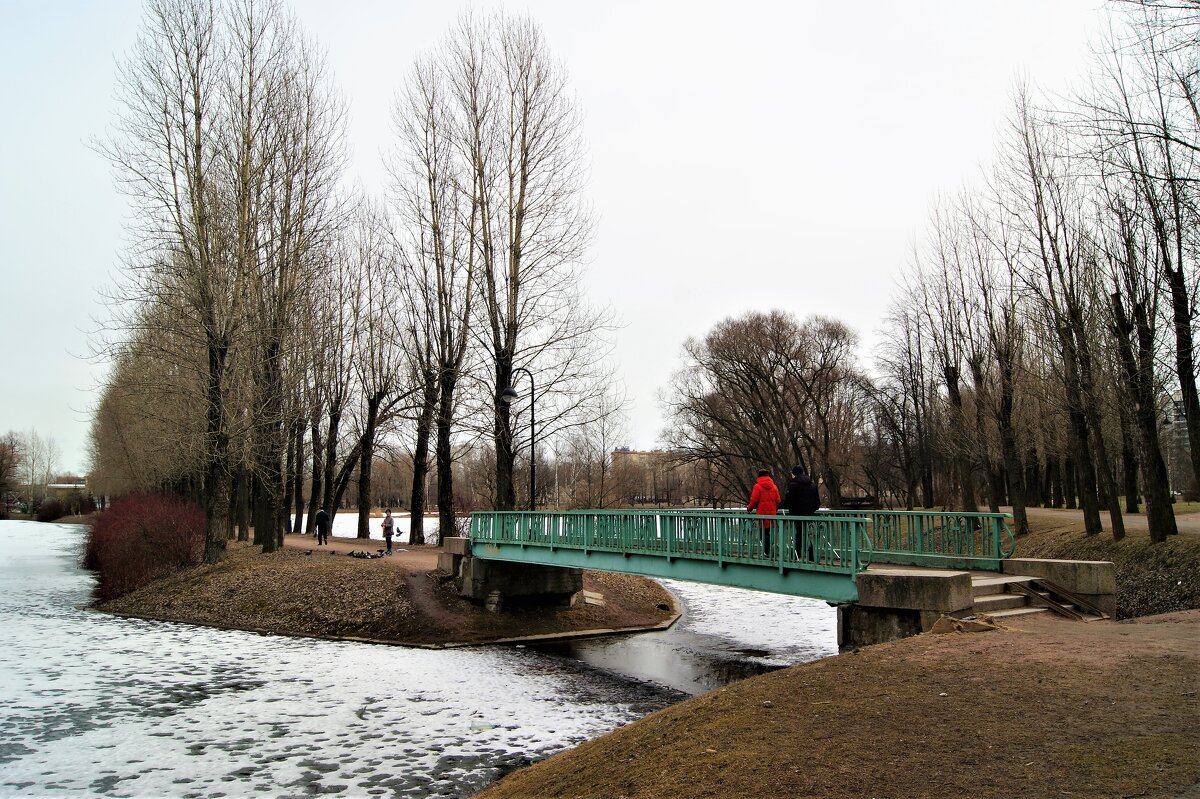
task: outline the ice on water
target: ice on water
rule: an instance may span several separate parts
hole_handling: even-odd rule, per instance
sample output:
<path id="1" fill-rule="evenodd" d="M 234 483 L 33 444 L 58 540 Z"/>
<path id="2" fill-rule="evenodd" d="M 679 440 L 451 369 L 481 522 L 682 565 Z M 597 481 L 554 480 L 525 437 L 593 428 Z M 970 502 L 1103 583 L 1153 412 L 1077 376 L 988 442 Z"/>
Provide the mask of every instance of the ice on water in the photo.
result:
<path id="1" fill-rule="evenodd" d="M 93 579 L 77 567 L 83 527 L 0 521 L 0 792 L 0 796 L 67 795 L 217 797 L 258 793 L 271 796 L 470 796 L 506 771 L 601 734 L 682 698 L 681 692 L 624 677 L 621 668 L 593 668 L 570 658 L 515 648 L 486 647 L 438 651 L 260 635 L 114 617 L 85 609 Z M 678 637 L 722 651 L 760 650 L 765 660 L 779 666 L 833 653 L 833 615 L 825 603 L 679 582 L 668 583 L 689 607 Z M 651 654 L 678 657 L 679 645 L 669 641 Z M 352 536 L 354 515 L 337 515 Z M 613 646 L 611 655 L 619 662 L 629 651 Z"/>
<path id="2" fill-rule="evenodd" d="M 502 771 L 600 734 L 672 702 L 677 696 L 651 686 L 640 686 L 518 649 L 487 648 L 435 651 L 267 636 L 113 617 L 77 608 L 87 601 L 91 578 L 74 567 L 81 529 L 7 521 L 0 524 L 0 609 L 6 620 L 0 631 L 0 796 L 60 794 L 126 796 L 310 795 L 314 792 L 390 796 L 468 796 Z"/>

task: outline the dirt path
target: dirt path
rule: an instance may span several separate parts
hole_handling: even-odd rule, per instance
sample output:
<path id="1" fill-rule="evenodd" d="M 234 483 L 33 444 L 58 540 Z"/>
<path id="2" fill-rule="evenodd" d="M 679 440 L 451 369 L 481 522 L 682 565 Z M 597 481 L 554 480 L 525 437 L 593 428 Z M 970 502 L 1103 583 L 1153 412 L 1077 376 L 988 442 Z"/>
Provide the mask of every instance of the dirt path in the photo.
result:
<path id="1" fill-rule="evenodd" d="M 317 546 L 314 536 L 289 534 L 285 536 L 284 546 L 288 548 L 309 551 L 316 555 L 326 552 L 348 555 L 352 552 L 378 553 L 385 548 L 384 542 L 371 539 L 366 540 L 354 538 L 330 537 L 328 545 Z M 426 545 L 420 546 L 400 545 L 393 543 L 393 555 L 378 559 L 382 564 L 398 566 L 410 571 L 430 571 L 435 570 L 440 547 Z"/>
<path id="2" fill-rule="evenodd" d="M 1038 522 L 1057 527 L 1083 528 L 1083 511 L 1051 508 L 1029 507 L 1026 512 L 1031 522 Z M 1176 521 L 1180 534 L 1200 535 L 1200 512 L 1176 514 Z M 1124 514 L 1123 518 L 1127 532 L 1135 532 L 1148 533 L 1148 524 L 1146 514 Z M 1101 519 L 1106 531 L 1111 529 L 1110 514 L 1106 511 L 1101 511 Z M 1007 512 L 1011 512 L 1011 508 L 1001 508 Z"/>

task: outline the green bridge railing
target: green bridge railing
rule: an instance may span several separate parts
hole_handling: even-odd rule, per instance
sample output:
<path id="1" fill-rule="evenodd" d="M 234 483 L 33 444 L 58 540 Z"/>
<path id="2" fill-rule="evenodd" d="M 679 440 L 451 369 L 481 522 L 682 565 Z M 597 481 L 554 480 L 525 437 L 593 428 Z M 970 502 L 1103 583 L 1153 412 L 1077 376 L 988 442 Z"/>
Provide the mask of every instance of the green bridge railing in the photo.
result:
<path id="1" fill-rule="evenodd" d="M 822 510 L 820 516 L 867 518 L 871 542 L 865 549 L 863 557 L 877 563 L 989 570 L 1000 570 L 1000 561 L 1011 556 L 1015 549 L 1015 538 L 1009 525 L 1010 514 L 921 511 L 858 510 Z"/>
<path id="2" fill-rule="evenodd" d="M 870 563 L 904 564 L 965 569 L 999 570 L 1002 559 L 1012 554 L 1013 539 L 1005 514 L 884 511 L 822 511 L 813 517 L 759 516 L 739 510 L 586 510 L 562 512 L 493 511 L 472 513 L 470 527 L 473 554 L 482 559 L 612 571 L 735 586 L 820 598 L 835 604 L 857 600 L 856 574 Z"/>
<path id="3" fill-rule="evenodd" d="M 680 558 L 783 568 L 814 568 L 822 571 L 855 574 L 865 565 L 859 556 L 864 542 L 869 546 L 865 518 L 848 515 L 833 517 L 765 517 L 743 512 L 699 510 L 584 510 L 561 512 L 498 511 L 472 513 L 470 535 L 473 542 L 598 552 L 651 555 L 668 559 Z"/>

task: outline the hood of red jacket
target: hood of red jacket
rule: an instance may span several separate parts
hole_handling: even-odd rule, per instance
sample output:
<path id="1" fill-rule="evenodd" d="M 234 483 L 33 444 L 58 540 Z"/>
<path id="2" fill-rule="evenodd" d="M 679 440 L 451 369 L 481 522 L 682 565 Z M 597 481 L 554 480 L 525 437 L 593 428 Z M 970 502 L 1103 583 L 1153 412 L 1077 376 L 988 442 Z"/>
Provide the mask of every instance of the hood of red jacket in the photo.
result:
<path id="1" fill-rule="evenodd" d="M 764 489 L 775 486 L 773 479 L 769 476 L 762 476 L 757 478 L 756 484 Z"/>

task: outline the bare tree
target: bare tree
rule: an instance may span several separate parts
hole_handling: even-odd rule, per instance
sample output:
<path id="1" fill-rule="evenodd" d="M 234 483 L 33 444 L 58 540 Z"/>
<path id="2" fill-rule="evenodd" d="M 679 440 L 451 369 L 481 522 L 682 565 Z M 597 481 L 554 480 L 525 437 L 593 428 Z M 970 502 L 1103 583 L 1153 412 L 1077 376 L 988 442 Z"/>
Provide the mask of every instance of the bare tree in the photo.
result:
<path id="1" fill-rule="evenodd" d="M 1095 325 L 1091 313 L 1095 305 L 1097 256 L 1083 221 L 1086 207 L 1077 169 L 1072 165 L 1061 132 L 1037 118 L 1026 93 L 1017 99 L 1010 173 L 1017 181 L 1007 201 L 1019 203 L 1018 215 L 1027 227 L 1032 268 L 1024 272 L 1023 285 L 1039 298 L 1042 310 L 1058 340 L 1075 459 L 1080 478 L 1079 491 L 1087 533 L 1096 535 L 1101 529 L 1096 482 L 1108 506 L 1115 540 L 1124 537 L 1123 517 L 1099 418 L 1094 356 L 1089 335 Z"/>
<path id="2" fill-rule="evenodd" d="M 22 435 L 17 450 L 21 453 L 19 474 L 21 481 L 27 489 L 31 500 L 43 499 L 46 494 L 46 487 L 51 481 L 51 476 L 58 469 L 59 449 L 57 443 L 52 436 L 39 434 L 36 429 L 31 429 Z"/>
<path id="3" fill-rule="evenodd" d="M 1114 32 L 1099 55 L 1100 78 L 1083 103 L 1085 130 L 1098 142 L 1097 157 L 1125 173 L 1139 196 L 1137 207 L 1144 216 L 1156 248 L 1156 273 L 1169 300 L 1174 340 L 1174 366 L 1188 428 L 1193 484 L 1200 492 L 1200 393 L 1197 388 L 1194 332 L 1198 271 L 1194 231 L 1200 218 L 1196 190 L 1200 182 L 1200 77 L 1195 65 L 1200 46 L 1200 16 L 1194 3 L 1176 5 L 1142 2 L 1131 4 L 1127 30 Z"/>
<path id="4" fill-rule="evenodd" d="M 714 464 L 713 476 L 725 496 L 747 496 L 755 473 L 765 467 L 782 476 L 796 463 L 824 479 L 832 506 L 839 506 L 842 484 L 853 462 L 855 436 L 862 427 L 866 386 L 854 360 L 855 336 L 843 323 L 816 316 L 801 324 L 789 314 L 776 311 L 723 320 L 704 339 L 689 339 L 685 344 L 685 365 L 676 373 L 666 403 L 671 425 L 665 436 L 684 461 Z"/>
<path id="5" fill-rule="evenodd" d="M 594 336 L 607 325 L 605 315 L 587 308 L 578 294 L 578 266 L 591 236 L 591 219 L 582 201 L 584 165 L 579 112 L 568 92 L 565 70 L 551 56 L 539 29 L 531 19 L 500 14 L 487 18 L 465 15 L 449 37 L 451 96 L 461 112 L 460 145 L 470 167 L 465 184 L 470 187 L 472 218 L 479 220 L 473 257 L 480 291 L 480 329 L 477 335 L 487 358 L 486 404 L 496 456 L 496 507 L 512 508 L 515 501 L 513 478 L 515 438 L 509 407 L 503 396 L 519 367 L 529 369 L 536 377 L 539 428 L 534 434 L 541 440 L 579 421 L 578 415 L 603 391 L 604 375 L 596 370 L 602 355 Z"/>
<path id="6" fill-rule="evenodd" d="M 289 320 L 315 243 L 324 233 L 340 161 L 340 104 L 329 88 L 321 61 L 288 14 L 273 0 L 151 0 L 147 6 L 143 34 L 121 65 L 118 82 L 123 109 L 113 139 L 101 148 L 117 168 L 119 179 L 136 207 L 138 249 L 131 257 L 128 293 L 143 302 L 169 304 L 202 342 L 204 437 L 202 448 L 202 498 L 207 517 L 205 560 L 221 559 L 229 529 L 232 427 L 247 423 L 255 443 L 253 462 L 262 500 L 257 533 L 267 548 L 276 545 L 283 528 L 283 360 L 287 357 Z M 257 408 L 252 417 L 240 417 L 232 408 L 239 399 Z M 154 317 L 134 314 L 132 322 Z"/>
<path id="7" fill-rule="evenodd" d="M 19 469 L 21 462 L 22 451 L 19 437 L 11 431 L 0 438 L 0 501 L 7 502 L 9 493 L 13 490 L 17 482 Z M 0 507 L 0 511 L 7 510 L 7 505 Z"/>
<path id="8" fill-rule="evenodd" d="M 455 506 L 452 435 L 458 419 L 459 391 L 470 342 L 478 248 L 473 245 L 481 230 L 481 201 L 470 189 L 472 169 L 461 146 L 464 114 L 455 106 L 451 92 L 452 53 L 444 51 L 437 57 L 417 60 L 406 91 L 392 111 L 400 148 L 390 167 L 403 221 L 409 270 L 406 283 L 412 315 L 408 322 L 414 364 L 423 384 L 421 410 L 417 421 L 411 541 L 423 541 L 421 518 L 424 501 L 425 463 L 431 426 L 434 430 L 440 531 L 455 530 Z"/>

